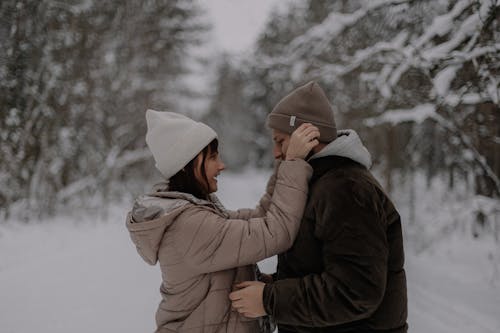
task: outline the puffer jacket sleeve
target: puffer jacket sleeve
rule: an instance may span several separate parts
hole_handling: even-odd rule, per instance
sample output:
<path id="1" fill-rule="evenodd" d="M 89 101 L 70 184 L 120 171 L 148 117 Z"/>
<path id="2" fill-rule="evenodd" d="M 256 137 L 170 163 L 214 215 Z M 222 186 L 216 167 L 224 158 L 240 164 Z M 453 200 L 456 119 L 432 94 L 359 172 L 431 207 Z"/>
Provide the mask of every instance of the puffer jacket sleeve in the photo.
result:
<path id="1" fill-rule="evenodd" d="M 281 160 L 277 160 L 275 163 L 273 172 L 270 178 L 267 183 L 266 190 L 264 194 L 255 208 L 251 209 L 245 208 L 234 211 L 228 211 L 229 214 L 232 219 L 248 219 L 256 217 L 264 217 L 271 204 L 271 200 L 274 189 L 276 183 L 277 175 L 279 167 Z"/>
<path id="2" fill-rule="evenodd" d="M 346 324 L 367 318 L 377 309 L 383 298 L 386 284 L 388 252 L 388 244 L 383 219 L 379 215 L 381 211 L 372 191 L 349 180 L 343 180 L 328 188 L 315 205 L 316 225 L 315 236 L 323 241 L 323 253 L 324 271 L 319 274 L 311 274 L 301 278 L 279 280 L 265 286 L 263 299 L 266 312 L 274 317 L 277 323 L 295 326 L 322 327 Z"/>
<path id="3" fill-rule="evenodd" d="M 308 182 L 312 173 L 312 169 L 308 163 L 302 160 L 282 161 L 278 171 L 275 188 L 270 201 L 269 208 L 264 217 L 246 219 L 226 219 L 216 213 L 199 206 L 195 206 L 180 214 L 176 223 L 179 227 L 176 239 L 176 247 L 181 251 L 183 259 L 196 273 L 207 273 L 252 264 L 263 259 L 284 251 L 292 245 L 297 233 L 306 202 L 308 190 Z"/>

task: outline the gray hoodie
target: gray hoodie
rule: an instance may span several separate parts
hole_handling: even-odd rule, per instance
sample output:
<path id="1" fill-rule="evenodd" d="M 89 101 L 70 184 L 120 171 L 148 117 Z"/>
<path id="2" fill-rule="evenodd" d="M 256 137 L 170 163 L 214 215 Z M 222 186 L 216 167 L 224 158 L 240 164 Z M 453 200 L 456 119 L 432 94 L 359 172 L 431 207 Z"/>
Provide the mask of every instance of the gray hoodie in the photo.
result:
<path id="1" fill-rule="evenodd" d="M 340 156 L 349 158 L 363 165 L 368 169 L 370 168 L 372 163 L 370 154 L 355 131 L 350 129 L 346 129 L 344 130 L 339 130 L 337 138 L 326 146 L 319 152 L 313 155 L 309 160 L 327 156 Z"/>

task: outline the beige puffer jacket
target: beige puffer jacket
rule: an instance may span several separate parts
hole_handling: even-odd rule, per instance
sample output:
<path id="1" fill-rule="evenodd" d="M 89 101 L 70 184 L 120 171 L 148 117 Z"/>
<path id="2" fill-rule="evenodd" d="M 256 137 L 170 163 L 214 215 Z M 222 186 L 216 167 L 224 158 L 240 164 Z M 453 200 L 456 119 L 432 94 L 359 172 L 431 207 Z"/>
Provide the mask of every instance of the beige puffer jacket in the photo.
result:
<path id="1" fill-rule="evenodd" d="M 269 182 L 264 196 L 255 210 L 244 209 L 233 212 L 225 211 L 214 195 L 211 201 L 201 200 L 184 193 L 166 191 L 165 185 L 157 188 L 155 193 L 138 198 L 127 219 L 127 227 L 140 255 L 148 264 L 155 265 L 159 260 L 163 279 L 161 287 L 162 300 L 156 314 L 157 332 L 259 332 L 258 320 L 247 319 L 232 310 L 228 296 L 234 283 L 255 279 L 255 262 L 285 251 L 292 245 L 298 230 L 307 197 L 308 183 L 313 170 L 304 160 L 282 161 Z"/>

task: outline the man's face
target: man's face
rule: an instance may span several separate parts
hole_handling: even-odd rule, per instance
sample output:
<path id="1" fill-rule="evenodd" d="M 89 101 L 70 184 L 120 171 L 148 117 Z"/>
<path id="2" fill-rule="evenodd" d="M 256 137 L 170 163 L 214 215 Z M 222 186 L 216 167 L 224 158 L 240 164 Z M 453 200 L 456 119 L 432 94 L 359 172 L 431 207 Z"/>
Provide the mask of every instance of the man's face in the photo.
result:
<path id="1" fill-rule="evenodd" d="M 286 155 L 288 148 L 290 140 L 290 135 L 281 131 L 273 129 L 272 132 L 272 136 L 274 144 L 273 152 L 275 160 L 276 159 L 280 159 L 284 160 L 286 157 Z"/>

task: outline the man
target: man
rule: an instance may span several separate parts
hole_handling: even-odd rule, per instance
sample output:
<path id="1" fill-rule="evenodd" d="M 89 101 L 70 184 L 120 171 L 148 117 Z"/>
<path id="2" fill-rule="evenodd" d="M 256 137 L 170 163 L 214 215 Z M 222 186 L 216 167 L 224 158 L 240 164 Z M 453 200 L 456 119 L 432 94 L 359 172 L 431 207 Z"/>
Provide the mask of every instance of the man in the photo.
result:
<path id="1" fill-rule="evenodd" d="M 253 281 L 240 283 L 237 287 L 242 288 L 230 294 L 234 308 L 247 317 L 272 316 L 278 325 L 279 332 L 407 332 L 407 296 L 403 244 L 400 217 L 394 206 L 379 184 L 368 170 L 371 163 L 370 155 L 355 132 L 351 130 L 337 131 L 331 106 L 325 94 L 317 83 L 311 82 L 294 91 L 279 102 L 268 117 L 268 125 L 272 130 L 275 159 L 282 159 L 286 153 L 291 132 L 302 123 L 309 122 L 320 129 L 320 142 L 309 161 L 314 170 L 310 185 L 309 197 L 298 235 L 292 248 L 279 256 L 277 272 L 268 283 Z"/>

